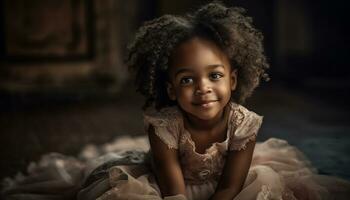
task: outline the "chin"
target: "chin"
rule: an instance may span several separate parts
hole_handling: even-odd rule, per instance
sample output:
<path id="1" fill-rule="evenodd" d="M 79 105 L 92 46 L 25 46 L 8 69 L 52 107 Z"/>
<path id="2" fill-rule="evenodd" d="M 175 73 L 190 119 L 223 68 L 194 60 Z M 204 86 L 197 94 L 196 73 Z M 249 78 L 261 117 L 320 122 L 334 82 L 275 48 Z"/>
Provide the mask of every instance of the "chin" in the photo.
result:
<path id="1" fill-rule="evenodd" d="M 203 110 L 199 110 L 201 111 L 196 111 L 198 112 L 191 114 L 194 116 L 202 120 L 210 120 L 215 118 L 220 112 L 219 111 Z"/>

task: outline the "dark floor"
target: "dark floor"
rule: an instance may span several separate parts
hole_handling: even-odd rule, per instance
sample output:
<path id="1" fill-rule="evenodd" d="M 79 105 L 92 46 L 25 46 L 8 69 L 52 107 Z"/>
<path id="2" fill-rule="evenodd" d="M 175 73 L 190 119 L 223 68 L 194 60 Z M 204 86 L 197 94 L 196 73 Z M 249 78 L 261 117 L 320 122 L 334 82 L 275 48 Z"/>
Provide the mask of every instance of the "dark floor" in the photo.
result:
<path id="1" fill-rule="evenodd" d="M 100 144 L 111 141 L 115 137 L 126 134 L 131 135 L 139 135 L 143 133 L 142 126 L 142 97 L 136 94 L 129 87 L 124 89 L 118 97 L 113 98 L 67 99 L 60 100 L 48 98 L 37 102 L 26 97 L 17 97 L 12 100 L 7 97 L 6 101 L 2 101 L 0 116 L 0 131 L 1 135 L 0 148 L 0 157 L 1 161 L 0 170 L 0 177 L 11 176 L 19 170 L 24 171 L 29 161 L 38 160 L 43 153 L 53 151 L 73 155 L 78 153 L 84 145 L 89 143 Z M 349 108 L 347 104 L 347 99 L 340 97 L 345 93 L 332 90 L 340 98 L 329 98 L 328 93 L 323 90 L 292 89 L 279 85 L 273 85 L 269 87 L 259 88 L 253 98 L 249 100 L 247 107 L 264 116 L 264 123 L 257 139 L 261 141 L 271 137 L 282 138 L 297 146 L 307 155 L 322 174 L 336 175 L 350 180 L 350 157 L 348 153 L 350 149 L 350 121 L 348 115 Z"/>

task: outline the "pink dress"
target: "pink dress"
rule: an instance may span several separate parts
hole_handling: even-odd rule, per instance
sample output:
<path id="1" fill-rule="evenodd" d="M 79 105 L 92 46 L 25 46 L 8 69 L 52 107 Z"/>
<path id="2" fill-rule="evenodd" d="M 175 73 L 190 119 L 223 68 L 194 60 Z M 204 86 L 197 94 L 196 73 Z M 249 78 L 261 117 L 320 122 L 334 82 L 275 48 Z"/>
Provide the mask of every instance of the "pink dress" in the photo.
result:
<path id="1" fill-rule="evenodd" d="M 3 191 L 6 197 L 11 197 L 15 199 L 27 199 L 31 195 L 37 199 L 72 199 L 76 198 L 85 200 L 92 199 L 106 200 L 125 199 L 137 200 L 146 199 L 161 199 L 160 191 L 155 179 L 152 167 L 152 156 L 149 150 L 149 146 L 147 137 L 134 138 L 124 137 L 102 147 L 88 146 L 82 152 L 79 160 L 75 158 L 70 158 L 56 154 L 47 155 L 40 162 L 29 169 L 29 176 L 15 179 L 7 179 L 8 185 Z M 208 199 L 214 192 L 225 162 L 225 157 L 230 150 L 244 150 L 248 142 L 256 137 L 262 122 L 262 117 L 240 105 L 230 102 L 227 135 L 225 141 L 214 143 L 203 154 L 196 152 L 195 144 L 191 138 L 190 133 L 184 128 L 182 114 L 176 106 L 162 109 L 158 112 L 154 110 L 147 110 L 144 115 L 145 131 L 150 125 L 154 126 L 156 135 L 170 148 L 178 149 L 183 175 L 185 180 L 188 199 L 199 200 Z M 264 142 L 256 144 L 253 156 L 252 163 L 242 190 L 235 198 L 235 200 L 248 200 L 252 199 L 263 200 L 281 199 L 285 200 L 304 199 L 350 199 L 350 183 L 342 179 L 318 174 L 307 159 L 300 151 L 283 140 L 272 138 Z M 182 194 L 163 198 L 166 199 L 186 199 Z M 45 188 L 49 191 L 40 195 L 40 188 Z"/>

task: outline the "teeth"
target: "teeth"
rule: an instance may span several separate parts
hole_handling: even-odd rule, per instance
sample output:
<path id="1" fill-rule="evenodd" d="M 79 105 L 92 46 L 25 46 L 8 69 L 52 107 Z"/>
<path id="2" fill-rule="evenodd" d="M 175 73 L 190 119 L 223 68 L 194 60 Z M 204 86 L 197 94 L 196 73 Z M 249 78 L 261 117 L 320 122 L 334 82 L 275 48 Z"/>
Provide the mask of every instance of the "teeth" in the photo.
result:
<path id="1" fill-rule="evenodd" d="M 194 105 L 206 108 L 210 107 L 217 101 L 212 101 L 210 102 L 204 103 L 200 103 Z"/>
<path id="2" fill-rule="evenodd" d="M 214 103 L 212 102 L 207 103 L 201 104 L 201 106 L 206 107 L 208 107 Z"/>

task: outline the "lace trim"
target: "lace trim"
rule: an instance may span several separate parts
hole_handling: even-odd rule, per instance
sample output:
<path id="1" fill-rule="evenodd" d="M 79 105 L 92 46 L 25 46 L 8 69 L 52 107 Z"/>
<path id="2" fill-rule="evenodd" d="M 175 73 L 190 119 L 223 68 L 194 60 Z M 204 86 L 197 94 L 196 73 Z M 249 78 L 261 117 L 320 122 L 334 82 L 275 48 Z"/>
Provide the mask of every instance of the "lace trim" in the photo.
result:
<path id="1" fill-rule="evenodd" d="M 189 148 L 192 152 L 200 157 L 207 157 L 214 154 L 218 151 L 217 148 L 214 147 L 217 145 L 221 145 L 227 143 L 228 139 L 228 138 L 222 142 L 215 142 L 211 144 L 211 146 L 206 149 L 204 153 L 199 153 L 196 151 L 196 147 L 195 143 L 192 139 L 190 133 L 186 130 L 185 130 L 183 139 L 186 140 L 181 142 L 188 142 L 190 144 Z"/>
<path id="2" fill-rule="evenodd" d="M 234 127 L 234 128 L 231 132 L 230 139 L 229 150 L 245 150 L 246 148 L 247 143 L 256 139 L 259 128 L 260 129 L 262 122 L 262 117 L 240 105 L 232 103 L 231 106 L 233 110 L 234 110 L 232 114 L 231 123 Z"/>
<path id="3" fill-rule="evenodd" d="M 248 142 L 256 140 L 257 134 L 257 132 L 255 133 L 251 136 L 247 138 L 242 141 L 236 143 L 232 142 L 230 146 L 230 150 L 239 150 L 237 151 L 245 150 L 247 146 L 247 144 Z"/>
<path id="4" fill-rule="evenodd" d="M 233 111 L 233 115 L 232 113 L 233 117 L 232 115 L 231 120 L 232 125 L 236 126 L 237 127 L 242 124 L 243 120 L 245 116 L 245 113 L 248 111 L 241 108 L 243 107 L 237 104 L 231 103 L 231 108 Z"/>
<path id="5" fill-rule="evenodd" d="M 148 132 L 149 126 L 151 125 L 155 128 L 155 133 L 169 149 L 178 149 L 178 133 L 179 131 L 177 126 L 179 126 L 179 119 L 181 119 L 181 116 L 177 107 L 168 107 L 164 108 L 159 111 L 157 111 L 153 108 L 147 110 L 144 114 L 144 127 L 146 132 Z"/>
<path id="6" fill-rule="evenodd" d="M 145 111 L 144 116 L 144 120 L 146 123 L 150 123 L 155 126 L 167 126 L 172 123 L 174 119 L 178 119 L 179 118 L 181 114 L 177 108 L 177 107 L 173 106 L 175 107 L 168 107 L 164 108 L 159 111 L 157 111 L 153 108 L 151 108 Z"/>
<path id="7" fill-rule="evenodd" d="M 164 128 L 162 127 L 155 127 L 155 134 L 161 139 L 164 144 L 166 144 L 169 149 L 178 149 L 178 143 L 175 142 L 177 141 L 175 137 L 174 139 L 175 141 L 171 142 L 170 136 L 171 137 L 173 137 L 165 127 Z M 165 135 L 164 132 L 168 132 L 169 133 L 166 133 L 170 135 Z M 172 134 L 177 134 L 175 133 L 174 133 Z"/>
<path id="8" fill-rule="evenodd" d="M 274 194 L 269 186 L 265 185 L 262 185 L 261 190 L 258 194 L 257 196 L 257 200 L 282 200 L 282 196 L 279 194 Z"/>

